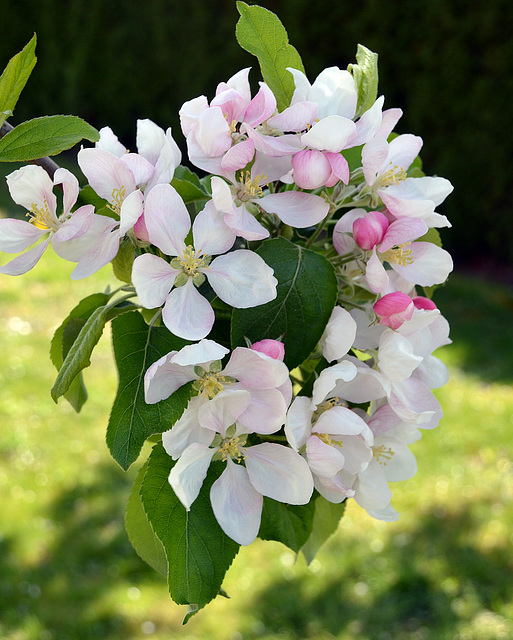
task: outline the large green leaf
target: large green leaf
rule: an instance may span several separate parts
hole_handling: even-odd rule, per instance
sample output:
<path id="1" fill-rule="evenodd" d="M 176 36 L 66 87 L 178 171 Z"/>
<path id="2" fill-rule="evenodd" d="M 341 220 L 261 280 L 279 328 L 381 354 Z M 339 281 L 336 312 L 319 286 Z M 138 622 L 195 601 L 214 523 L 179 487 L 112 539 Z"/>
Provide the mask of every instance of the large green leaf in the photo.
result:
<path id="1" fill-rule="evenodd" d="M 273 270 L 278 282 L 276 299 L 264 305 L 247 309 L 235 309 L 232 318 L 231 338 L 233 347 L 246 345 L 246 337 L 252 342 L 267 338 L 278 339 L 281 335 L 285 346 L 285 361 L 289 369 L 293 369 L 304 361 L 312 352 L 322 335 L 336 301 L 338 286 L 336 277 L 333 267 L 323 256 L 280 238 L 265 241 L 259 248 L 257 252 Z"/>
<path id="2" fill-rule="evenodd" d="M 22 90 L 26 84 L 35 65 L 37 60 L 35 53 L 37 39 L 35 34 L 24 48 L 9 61 L 0 78 L 0 127 L 7 117 L 12 114 Z"/>
<path id="3" fill-rule="evenodd" d="M 224 465 L 220 462 L 212 464 L 198 496 L 188 512 L 177 498 L 169 484 L 168 477 L 174 462 L 167 454 L 161 444 L 154 447 L 149 459 L 148 466 L 141 488 L 141 496 L 144 508 L 153 529 L 163 544 L 168 559 L 169 569 L 168 579 L 170 595 L 177 604 L 188 604 L 191 612 L 199 610 L 220 593 L 223 578 L 239 549 L 239 545 L 226 535 L 217 523 L 211 507 L 209 495 L 211 486 L 223 470 Z"/>
<path id="4" fill-rule="evenodd" d="M 346 505 L 346 501 L 336 504 L 329 502 L 320 495 L 315 502 L 315 510 L 312 528 L 310 536 L 301 549 L 308 564 L 312 562 L 320 548 L 329 537 L 336 531 L 339 522 L 344 513 Z"/>
<path id="5" fill-rule="evenodd" d="M 358 96 L 356 116 L 360 116 L 372 106 L 376 99 L 378 87 L 378 55 L 362 45 L 358 43 L 356 57 L 357 61 L 356 65 L 349 65 L 348 69 L 353 75 Z"/>
<path id="6" fill-rule="evenodd" d="M 144 509 L 140 495 L 140 491 L 147 468 L 149 462 L 146 462 L 140 470 L 134 482 L 128 502 L 125 517 L 125 525 L 128 536 L 132 545 L 139 556 L 155 570 L 165 576 L 168 574 L 168 565 L 164 547 L 152 528 Z"/>
<path id="7" fill-rule="evenodd" d="M 146 404 L 144 400 L 144 376 L 149 366 L 158 359 L 171 351 L 180 349 L 187 343 L 169 332 L 166 328 L 147 325 L 139 311 L 132 311 L 119 316 L 112 323 L 112 335 L 115 359 L 119 376 L 119 385 L 112 409 L 107 430 L 107 443 L 112 455 L 122 468 L 126 469 L 136 460 L 145 441 L 151 435 L 169 429 L 179 418 L 187 405 L 191 391 L 189 383 L 180 388 L 168 398 L 156 404 Z"/>
<path id="8" fill-rule="evenodd" d="M 186 167 L 180 165 L 176 169 L 171 184 L 176 190 L 186 204 L 192 202 L 209 199 L 209 195 L 204 189 L 197 174 L 196 174 Z"/>
<path id="9" fill-rule="evenodd" d="M 281 111 L 290 105 L 295 86 L 293 78 L 287 67 L 305 71 L 299 54 L 295 48 L 289 44 L 287 32 L 278 17 L 270 11 L 262 7 L 256 6 L 249 6 L 245 3 L 238 1 L 237 8 L 241 16 L 236 26 L 236 37 L 241 47 L 258 58 L 263 78 L 274 94 L 277 100 L 278 111 Z"/>
<path id="10" fill-rule="evenodd" d="M 107 312 L 108 310 L 106 306 L 100 306 L 94 310 L 80 329 L 67 354 L 60 369 L 53 387 L 50 394 L 55 402 L 69 390 L 72 383 L 82 370 L 90 365 L 90 357 L 93 350 L 102 335 L 105 324 L 107 320 Z"/>
<path id="11" fill-rule="evenodd" d="M 50 356 L 53 363 L 58 371 L 62 366 L 63 362 L 67 355 L 71 346 L 69 342 L 70 331 L 66 333 L 66 342 L 64 339 L 64 334 L 69 323 L 72 322 L 76 325 L 75 320 L 81 320 L 83 325 L 95 309 L 106 304 L 110 297 L 108 294 L 99 293 L 88 296 L 84 299 L 72 310 L 68 316 L 56 330 L 51 342 L 50 352 Z M 81 371 L 73 381 L 64 395 L 65 398 L 78 413 L 87 399 L 87 392 Z"/>
<path id="12" fill-rule="evenodd" d="M 52 156 L 70 148 L 84 139 L 94 142 L 99 141 L 99 134 L 97 130 L 80 118 L 75 116 L 54 115 L 36 118 L 22 123 L 14 128 L 0 140 L 0 162 L 24 162 L 48 156 Z"/>
<path id="13" fill-rule="evenodd" d="M 262 517 L 260 528 L 258 535 L 261 539 L 268 540 L 275 540 L 281 542 L 297 553 L 310 536 L 315 508 L 315 498 L 305 505 L 291 505 L 275 501 L 265 496 L 263 504 Z"/>

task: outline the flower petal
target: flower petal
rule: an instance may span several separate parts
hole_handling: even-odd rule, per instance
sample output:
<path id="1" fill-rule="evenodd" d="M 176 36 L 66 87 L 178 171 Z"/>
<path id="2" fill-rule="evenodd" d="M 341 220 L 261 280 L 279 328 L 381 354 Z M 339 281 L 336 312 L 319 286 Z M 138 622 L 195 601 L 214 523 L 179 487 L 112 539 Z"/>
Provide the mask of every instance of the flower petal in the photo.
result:
<path id="1" fill-rule="evenodd" d="M 41 167 L 37 165 L 27 165 L 9 174 L 6 179 L 10 194 L 15 203 L 22 206 L 30 212 L 34 205 L 40 209 L 48 209 L 51 214 L 53 219 L 57 221 L 55 213 L 57 204 L 56 198 L 53 192 L 53 184 L 47 172 Z"/>
<path id="2" fill-rule="evenodd" d="M 177 352 L 173 351 L 159 359 L 150 366 L 146 372 L 144 378 L 145 400 L 146 404 L 153 404 L 172 395 L 179 388 L 188 382 L 199 379 L 194 370 L 194 365 L 184 366 L 173 362 L 173 358 Z"/>
<path id="3" fill-rule="evenodd" d="M 145 200 L 145 222 L 150 241 L 168 256 L 181 256 L 185 248 L 185 239 L 191 227 L 190 216 L 182 199 L 174 188 L 168 184 L 158 184 L 150 191 Z"/>
<path id="4" fill-rule="evenodd" d="M 262 207 L 266 212 L 275 214 L 287 225 L 297 228 L 305 228 L 316 224 L 325 218 L 329 210 L 329 205 L 323 198 L 314 194 L 305 193 L 293 191 L 279 193 L 267 195 L 257 200 L 258 205 Z"/>
<path id="5" fill-rule="evenodd" d="M 18 253 L 26 249 L 43 236 L 48 233 L 48 229 L 39 229 L 34 225 L 27 221 L 8 218 L 0 219 L 0 250 L 9 253 Z"/>
<path id="6" fill-rule="evenodd" d="M 32 269 L 37 263 L 47 247 L 49 242 L 49 237 L 48 239 L 28 251 L 18 256 L 0 268 L 0 273 L 16 276 L 17 275 L 21 275 Z"/>
<path id="7" fill-rule="evenodd" d="M 313 479 L 307 463 L 300 455 L 288 447 L 271 443 L 263 443 L 245 449 L 246 460 L 245 461 L 251 483 L 259 493 L 278 501 L 290 504 L 306 504 L 310 500 L 313 490 Z"/>
<path id="8" fill-rule="evenodd" d="M 199 340 L 207 336 L 213 325 L 215 317 L 213 309 L 207 299 L 198 292 L 191 278 L 189 278 L 186 284 L 172 290 L 167 298 L 162 315 L 164 323 L 169 330 L 177 336 L 190 340 Z"/>
<path id="9" fill-rule="evenodd" d="M 198 421 L 201 427 L 205 428 L 218 433 L 224 438 L 226 435 L 226 430 L 235 423 L 239 415 L 243 413 L 248 406 L 251 400 L 251 396 L 248 390 L 240 389 L 226 389 L 201 406 L 198 412 Z"/>
<path id="10" fill-rule="evenodd" d="M 210 493 L 210 499 L 215 517 L 225 534 L 241 545 L 249 545 L 256 539 L 260 525 L 263 500 L 262 495 L 255 490 L 249 479 L 247 470 L 243 467 L 234 463 L 231 459 L 227 459 L 227 468 L 213 484 Z"/>
<path id="11" fill-rule="evenodd" d="M 90 185 L 99 196 L 105 199 L 111 204 L 119 206 L 119 200 L 134 191 L 136 187 L 136 182 L 133 173 L 125 163 L 119 158 L 105 150 L 98 148 L 87 148 L 80 150 L 77 156 L 78 163 L 82 171 L 87 178 Z"/>
<path id="12" fill-rule="evenodd" d="M 223 370 L 224 375 L 235 378 L 241 383 L 250 388 L 265 389 L 275 388 L 283 384 L 288 377 L 288 370 L 286 366 L 282 361 L 272 358 L 261 352 L 243 347 L 238 347 L 234 349 L 226 366 Z"/>
<path id="13" fill-rule="evenodd" d="M 194 247 L 197 253 L 201 253 L 209 256 L 221 254 L 229 251 L 235 242 L 236 236 L 232 229 L 225 223 L 223 214 L 217 210 L 212 200 L 208 201 L 203 210 L 199 212 L 194 220 L 192 230 L 194 242 Z"/>
<path id="14" fill-rule="evenodd" d="M 216 448 L 212 448 L 200 443 L 193 443 L 186 449 L 171 470 L 168 480 L 176 495 L 188 511 L 197 497 L 208 471 L 213 456 L 216 452 Z"/>
<path id="15" fill-rule="evenodd" d="M 277 294 L 276 290 L 277 282 L 272 270 L 259 255 L 249 250 L 240 249 L 215 258 L 205 272 L 210 284 L 220 299 L 235 308 L 248 308 L 260 305 L 275 299 Z"/>
<path id="16" fill-rule="evenodd" d="M 157 256 L 150 254 L 143 254 L 134 260 L 132 272 L 132 280 L 141 304 L 146 308 L 153 309 L 159 307 L 165 303 L 166 299 L 174 284 L 176 277 L 181 271 L 174 269 L 163 259 Z"/>
<path id="17" fill-rule="evenodd" d="M 198 414 L 199 410 L 208 400 L 203 396 L 195 396 L 190 399 L 187 407 L 179 420 L 176 421 L 172 428 L 162 434 L 162 443 L 166 451 L 174 460 L 178 459 L 191 444 L 196 443 L 206 446 L 210 446 L 216 435 L 213 431 L 200 426 L 198 420 Z"/>
<path id="18" fill-rule="evenodd" d="M 306 449 L 307 460 L 311 470 L 314 474 L 320 478 L 331 478 L 336 475 L 339 470 L 343 467 L 345 459 L 341 450 L 335 446 L 331 446 L 322 441 L 317 436 L 313 435 L 307 440 Z"/>
<path id="19" fill-rule="evenodd" d="M 301 143 L 313 149 L 331 152 L 339 152 L 349 144 L 350 140 L 356 135 L 356 125 L 352 120 L 336 115 L 329 115 L 313 125 L 309 131 L 301 136 Z"/>

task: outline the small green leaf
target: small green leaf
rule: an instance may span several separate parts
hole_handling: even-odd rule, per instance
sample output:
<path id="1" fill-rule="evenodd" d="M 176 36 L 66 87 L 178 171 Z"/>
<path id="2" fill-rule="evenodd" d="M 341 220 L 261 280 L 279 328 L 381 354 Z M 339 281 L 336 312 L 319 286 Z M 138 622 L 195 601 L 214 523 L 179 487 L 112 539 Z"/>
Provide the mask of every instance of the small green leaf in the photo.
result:
<path id="1" fill-rule="evenodd" d="M 289 44 L 287 32 L 278 17 L 270 11 L 260 6 L 249 6 L 240 0 L 237 4 L 237 8 L 241 16 L 236 26 L 236 37 L 241 47 L 258 58 L 263 78 L 277 99 L 278 112 L 289 106 L 295 89 L 293 75 L 286 69 L 290 67 L 304 72 L 304 67 L 299 54 L 295 48 Z"/>
<path id="2" fill-rule="evenodd" d="M 93 350 L 102 335 L 106 320 L 106 306 L 101 306 L 93 311 L 83 326 L 65 358 L 51 391 L 51 396 L 55 402 L 68 391 L 72 382 L 81 371 L 90 365 L 90 357 Z"/>
<path id="3" fill-rule="evenodd" d="M 339 522 L 344 513 L 346 505 L 346 500 L 338 504 L 331 503 L 319 495 L 315 502 L 315 511 L 313 519 L 313 524 L 310 536 L 301 549 L 308 564 L 312 562 L 320 548 L 329 537 L 336 531 Z"/>
<path id="4" fill-rule="evenodd" d="M 281 542 L 297 553 L 307 540 L 311 532 L 313 519 L 315 508 L 315 498 L 305 505 L 291 505 L 275 501 L 265 496 L 263 504 L 262 518 L 258 537 L 264 540 L 275 540 Z"/>
<path id="5" fill-rule="evenodd" d="M 256 251 L 274 271 L 274 275 L 278 280 L 277 297 L 269 303 L 248 309 L 233 309 L 231 334 L 232 348 L 246 345 L 245 337 L 254 342 L 266 338 L 275 338 L 282 335 L 285 346 L 285 362 L 291 370 L 306 360 L 316 346 L 323 333 L 336 301 L 338 286 L 337 280 L 333 267 L 323 256 L 281 238 L 275 238 L 264 242 Z"/>
<path id="6" fill-rule="evenodd" d="M 349 64 L 348 69 L 353 75 L 358 96 L 356 116 L 360 116 L 368 110 L 374 103 L 376 99 L 378 87 L 378 54 L 371 51 L 363 45 L 358 43 L 356 57 L 357 61 L 357 65 Z"/>
<path id="7" fill-rule="evenodd" d="M 100 306 L 106 305 L 110 297 L 108 294 L 98 293 L 85 298 L 72 310 L 68 316 L 56 330 L 51 342 L 50 355 L 52 361 L 58 371 L 62 366 L 63 362 L 71 346 L 69 329 L 65 336 L 66 329 L 69 323 L 77 319 L 81 319 L 83 325 L 92 312 Z M 87 399 L 87 392 L 83 380 L 82 373 L 79 373 L 73 381 L 64 395 L 65 398 L 78 413 Z"/>
<path id="8" fill-rule="evenodd" d="M 48 156 L 56 155 L 72 147 L 83 139 L 95 142 L 100 138 L 97 130 L 83 120 L 75 116 L 54 115 L 36 118 L 22 123 L 14 128 L 0 140 L 0 162 L 24 162 Z"/>
<path id="9" fill-rule="evenodd" d="M 37 39 L 35 34 L 24 48 L 9 61 L 0 78 L 0 127 L 6 118 L 12 114 L 22 90 L 26 84 L 35 65 L 37 60 L 35 53 Z"/>
<path id="10" fill-rule="evenodd" d="M 139 556 L 156 571 L 167 577 L 168 571 L 167 559 L 163 545 L 153 530 L 144 510 L 140 494 L 140 490 L 148 465 L 147 461 L 139 471 L 133 485 L 127 505 L 125 516 L 125 526 L 130 542 Z"/>
<path id="11" fill-rule="evenodd" d="M 114 354 L 119 376 L 119 384 L 109 420 L 107 431 L 107 443 L 114 458 L 125 471 L 136 460 L 145 441 L 150 435 L 167 430 L 179 419 L 188 403 L 190 396 L 190 384 L 181 387 L 167 399 L 155 404 L 147 404 L 144 400 L 144 376 L 149 366 L 161 357 L 171 351 L 180 349 L 188 343 L 169 332 L 165 327 L 149 326 L 138 311 L 132 311 L 119 316 L 112 323 L 112 335 Z"/>
<path id="12" fill-rule="evenodd" d="M 210 487 L 226 466 L 219 462 L 211 465 L 198 496 L 188 512 L 183 506 L 174 493 L 168 481 L 168 477 L 174 462 L 159 443 L 154 447 L 149 459 L 148 466 L 141 488 L 141 496 L 144 508 L 153 529 L 163 544 L 169 562 L 169 573 L 168 578 L 170 595 L 176 603 L 191 605 L 185 623 L 191 614 L 203 607 L 219 594 L 223 579 L 240 546 L 223 532 L 216 520 L 210 502 Z"/>
<path id="13" fill-rule="evenodd" d="M 416 240 L 418 242 L 429 242 L 441 248 L 442 248 L 442 242 L 441 238 L 440 233 L 437 228 L 429 228 L 427 232 Z"/>
<path id="14" fill-rule="evenodd" d="M 116 278 L 121 281 L 127 283 L 131 283 L 132 268 L 135 257 L 134 247 L 131 241 L 125 238 L 120 244 L 118 252 L 112 262 L 113 271 Z"/>

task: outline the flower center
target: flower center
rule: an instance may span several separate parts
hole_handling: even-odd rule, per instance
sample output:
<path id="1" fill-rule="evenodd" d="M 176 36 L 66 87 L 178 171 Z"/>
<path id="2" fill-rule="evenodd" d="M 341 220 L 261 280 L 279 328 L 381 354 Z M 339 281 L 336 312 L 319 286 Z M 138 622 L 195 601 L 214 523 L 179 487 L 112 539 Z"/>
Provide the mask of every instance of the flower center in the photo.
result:
<path id="1" fill-rule="evenodd" d="M 175 281 L 175 287 L 183 286 L 187 282 L 189 278 L 192 278 L 195 285 L 199 287 L 205 280 L 205 276 L 199 269 L 207 269 L 212 257 L 205 255 L 200 252 L 196 252 L 192 245 L 189 245 L 184 249 L 181 257 L 174 258 L 171 262 L 171 266 L 176 269 L 181 269 L 183 273 L 178 276 Z"/>
<path id="2" fill-rule="evenodd" d="M 246 440 L 239 437 L 233 437 L 224 441 L 218 452 L 222 461 L 225 462 L 229 457 L 236 461 L 236 462 L 241 463 L 246 457 L 243 453 L 240 448 L 244 447 Z"/>
<path id="3" fill-rule="evenodd" d="M 403 266 L 411 265 L 414 261 L 413 256 L 413 252 L 411 248 L 407 248 L 412 242 L 407 242 L 409 243 L 400 244 L 397 248 L 388 250 L 382 255 L 383 259 L 392 264 Z"/>
<path id="4" fill-rule="evenodd" d="M 374 187 L 380 188 L 388 186 L 399 183 L 406 180 L 407 174 L 405 170 L 401 167 L 397 165 L 393 165 L 390 169 L 386 170 L 380 177 Z"/>
<path id="5" fill-rule="evenodd" d="M 56 223 L 55 217 L 50 210 L 45 196 L 43 198 L 43 207 L 38 207 L 35 203 L 31 203 L 31 208 L 27 215 L 33 225 L 42 230 L 57 230 L 58 226 Z"/>
<path id="6" fill-rule="evenodd" d="M 243 172 L 239 179 L 240 186 L 238 187 L 237 196 L 240 201 L 243 202 L 254 198 L 263 196 L 263 190 L 259 183 L 266 183 L 267 181 L 265 174 L 260 174 L 251 179 L 251 172 L 247 171 Z"/>
<path id="7" fill-rule="evenodd" d="M 381 445 L 378 447 L 373 447 L 373 454 L 376 459 L 381 466 L 386 466 L 389 460 L 394 456 L 395 452 L 391 448 Z"/>
<path id="8" fill-rule="evenodd" d="M 107 205 L 110 209 L 119 215 L 120 213 L 121 206 L 126 197 L 126 189 L 123 185 L 118 189 L 114 188 L 111 195 L 111 201 L 109 205 Z"/>
<path id="9" fill-rule="evenodd" d="M 219 393 L 224 390 L 225 386 L 228 386 L 237 381 L 233 378 L 222 375 L 220 360 L 211 364 L 209 371 L 206 371 L 200 366 L 195 367 L 195 372 L 200 378 L 193 383 L 193 387 L 200 395 L 204 394 L 208 399 L 212 399 Z"/>

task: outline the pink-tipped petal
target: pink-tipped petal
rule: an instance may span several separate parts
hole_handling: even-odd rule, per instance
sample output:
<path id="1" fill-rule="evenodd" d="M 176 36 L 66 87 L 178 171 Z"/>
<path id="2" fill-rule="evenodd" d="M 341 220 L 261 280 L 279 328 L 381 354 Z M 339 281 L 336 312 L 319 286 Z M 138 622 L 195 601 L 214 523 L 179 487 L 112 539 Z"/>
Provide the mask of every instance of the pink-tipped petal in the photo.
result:
<path id="1" fill-rule="evenodd" d="M 180 256 L 185 248 L 185 239 L 190 229 L 191 223 L 188 211 L 182 199 L 174 188 L 168 184 L 159 184 L 154 187 L 147 196 L 145 203 L 145 223 L 151 242 L 169 256 Z"/>
<path id="2" fill-rule="evenodd" d="M 199 340 L 207 336 L 213 325 L 215 317 L 214 312 L 208 300 L 201 295 L 194 285 L 190 277 L 186 284 L 180 287 L 173 289 L 167 298 L 162 315 L 164 323 L 171 332 L 180 337 L 190 340 Z"/>
<path id="3" fill-rule="evenodd" d="M 9 253 L 18 253 L 26 249 L 43 236 L 48 233 L 48 229 L 39 229 L 34 225 L 26 221 L 8 218 L 0 219 L 0 250 Z"/>

